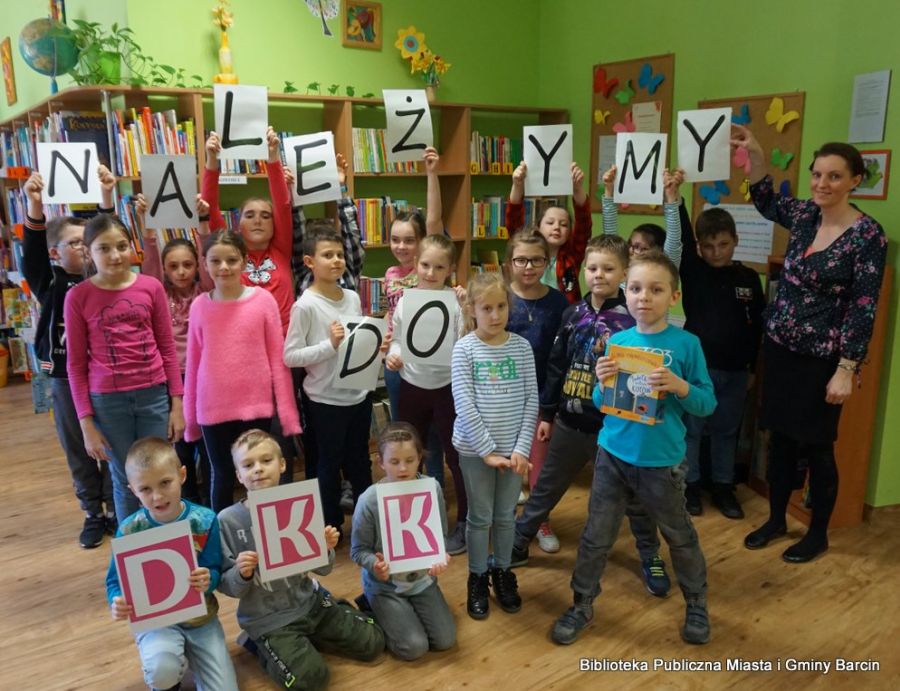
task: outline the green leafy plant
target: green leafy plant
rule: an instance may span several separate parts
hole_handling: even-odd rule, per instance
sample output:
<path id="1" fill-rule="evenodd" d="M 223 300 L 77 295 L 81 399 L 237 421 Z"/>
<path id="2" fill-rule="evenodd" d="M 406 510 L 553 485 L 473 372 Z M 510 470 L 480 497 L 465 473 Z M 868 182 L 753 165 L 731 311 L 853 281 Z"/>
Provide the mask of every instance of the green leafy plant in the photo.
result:
<path id="1" fill-rule="evenodd" d="M 299 91 L 294 85 L 293 81 L 284 81 L 283 93 L 295 93 Z"/>

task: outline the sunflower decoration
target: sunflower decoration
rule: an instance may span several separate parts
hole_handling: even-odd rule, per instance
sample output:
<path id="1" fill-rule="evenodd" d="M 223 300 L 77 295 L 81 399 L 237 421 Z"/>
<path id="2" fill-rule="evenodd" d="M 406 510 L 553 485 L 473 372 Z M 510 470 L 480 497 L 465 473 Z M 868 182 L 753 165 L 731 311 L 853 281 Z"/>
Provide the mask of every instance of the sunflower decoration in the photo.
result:
<path id="1" fill-rule="evenodd" d="M 394 45 L 400 50 L 402 59 L 411 59 L 422 50 L 426 50 L 424 34 L 416 31 L 416 27 L 412 25 L 405 29 L 398 30 L 398 38 Z"/>
<path id="2" fill-rule="evenodd" d="M 410 26 L 406 29 L 398 30 L 398 38 L 394 45 L 399 49 L 403 59 L 410 60 L 410 74 L 421 73 L 423 80 L 427 86 L 437 87 L 440 82 L 440 77 L 448 71 L 451 65 L 440 56 L 433 53 L 425 44 L 425 37 L 423 33 L 417 32 L 414 26 Z"/>

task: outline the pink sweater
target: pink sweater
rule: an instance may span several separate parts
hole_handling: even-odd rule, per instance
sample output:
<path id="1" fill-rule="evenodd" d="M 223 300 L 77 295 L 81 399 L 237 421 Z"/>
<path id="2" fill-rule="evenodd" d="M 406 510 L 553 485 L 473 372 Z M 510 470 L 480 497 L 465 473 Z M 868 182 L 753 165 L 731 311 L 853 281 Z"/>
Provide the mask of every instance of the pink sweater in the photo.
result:
<path id="1" fill-rule="evenodd" d="M 274 416 L 276 407 L 284 434 L 297 434 L 301 430 L 290 372 L 283 362 L 284 342 L 278 308 L 274 298 L 267 291 L 255 288 L 239 300 L 221 301 L 212 300 L 207 292 L 201 295 L 191 304 L 184 389 L 185 438 L 189 442 L 201 437 L 200 425 L 211 425 L 234 420 L 248 420 Z"/>
<path id="2" fill-rule="evenodd" d="M 95 415 L 89 393 L 110 393 L 136 390 L 167 382 L 170 396 L 182 396 L 183 389 L 165 293 L 160 282 L 150 277 L 138 275 L 132 286 L 119 290 L 104 289 L 87 280 L 69 290 L 65 298 L 64 315 L 67 342 L 69 383 L 79 419 Z"/>

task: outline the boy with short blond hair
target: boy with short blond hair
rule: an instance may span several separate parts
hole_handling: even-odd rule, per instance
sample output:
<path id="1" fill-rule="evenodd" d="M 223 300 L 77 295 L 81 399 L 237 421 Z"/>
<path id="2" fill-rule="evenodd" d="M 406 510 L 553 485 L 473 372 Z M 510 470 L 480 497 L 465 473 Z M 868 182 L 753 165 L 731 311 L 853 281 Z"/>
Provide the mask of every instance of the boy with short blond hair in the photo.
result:
<path id="1" fill-rule="evenodd" d="M 237 610 L 238 622 L 255 644 L 260 661 L 269 676 L 287 688 L 308 689 L 322 688 L 328 683 L 329 671 L 318 649 L 337 651 L 355 659 L 369 661 L 378 656 L 384 648 L 384 638 L 380 628 L 369 618 L 346 604 L 337 602 L 308 575 L 300 574 L 262 583 L 257 569 L 258 555 L 253 535 L 250 511 L 243 500 L 219 513 L 223 555 L 220 591 L 240 600 Z M 280 446 L 269 433 L 256 429 L 244 432 L 232 445 L 233 460 L 239 482 L 250 492 L 277 486 L 285 465 Z M 330 564 L 314 571 L 321 576 L 331 572 L 339 531 L 326 524 L 325 535 Z"/>
<path id="2" fill-rule="evenodd" d="M 141 502 L 142 508 L 126 518 L 118 528 L 117 536 L 129 535 L 178 521 L 189 520 L 199 567 L 191 571 L 189 578 L 190 586 L 205 594 L 207 614 L 175 625 L 139 632 L 135 636 L 141 660 L 145 683 L 153 689 L 177 689 L 187 668 L 191 668 L 198 688 L 213 691 L 237 691 L 238 687 L 232 663 L 228 653 L 223 630 L 217 616 L 218 604 L 213 593 L 219 582 L 221 562 L 221 546 L 218 523 L 215 514 L 208 508 L 181 499 L 181 488 L 186 478 L 186 472 L 170 442 L 154 437 L 146 437 L 136 441 L 129 449 L 125 465 L 128 486 Z M 134 609 L 122 595 L 114 556 L 112 557 L 106 579 L 107 596 L 113 619 L 126 621 Z"/>

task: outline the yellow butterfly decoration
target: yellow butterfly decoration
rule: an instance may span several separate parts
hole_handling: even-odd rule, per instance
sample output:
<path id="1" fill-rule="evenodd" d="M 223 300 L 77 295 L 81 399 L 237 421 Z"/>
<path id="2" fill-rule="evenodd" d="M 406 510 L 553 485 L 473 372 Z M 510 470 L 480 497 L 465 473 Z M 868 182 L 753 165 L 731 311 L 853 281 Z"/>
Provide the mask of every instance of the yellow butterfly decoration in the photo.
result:
<path id="1" fill-rule="evenodd" d="M 792 110 L 785 112 L 784 107 L 784 100 L 780 97 L 773 97 L 769 107 L 765 114 L 765 120 L 767 124 L 774 125 L 778 132 L 782 133 L 786 125 L 793 121 L 801 119 L 798 111 Z"/>
<path id="2" fill-rule="evenodd" d="M 594 111 L 594 120 L 596 124 L 601 124 L 605 125 L 610 114 L 610 111 L 604 111 L 599 109 Z"/>
<path id="3" fill-rule="evenodd" d="M 750 189 L 750 182 L 749 178 L 744 178 L 740 185 L 740 191 L 743 196 L 744 200 L 748 202 L 751 200 Z"/>

